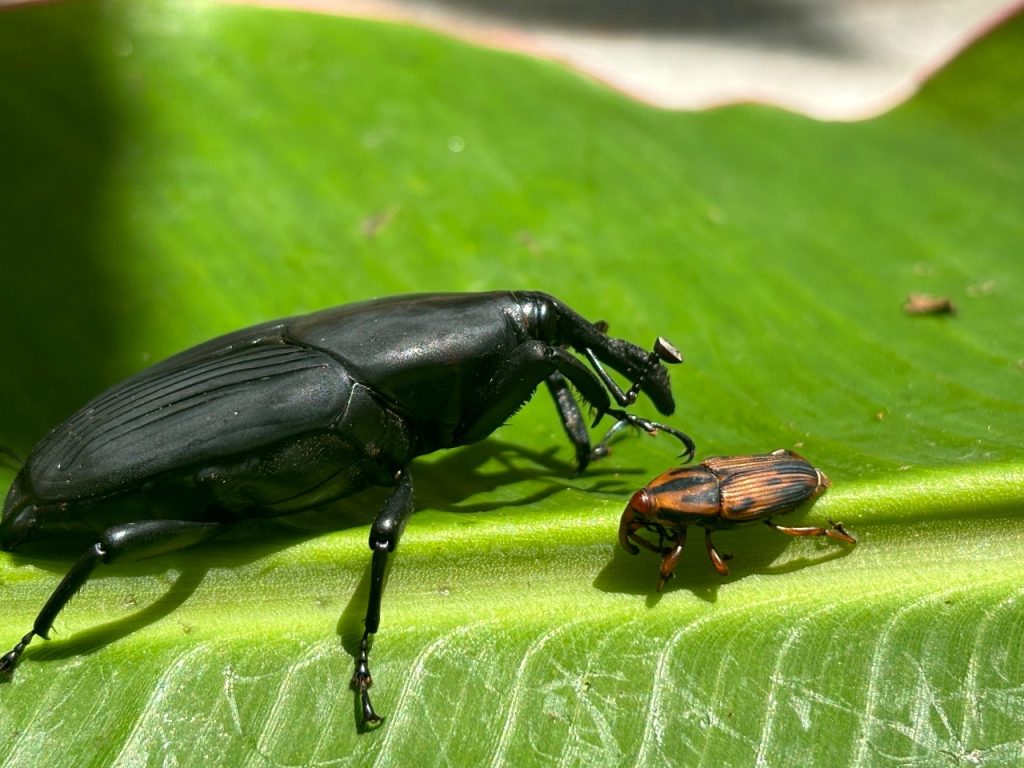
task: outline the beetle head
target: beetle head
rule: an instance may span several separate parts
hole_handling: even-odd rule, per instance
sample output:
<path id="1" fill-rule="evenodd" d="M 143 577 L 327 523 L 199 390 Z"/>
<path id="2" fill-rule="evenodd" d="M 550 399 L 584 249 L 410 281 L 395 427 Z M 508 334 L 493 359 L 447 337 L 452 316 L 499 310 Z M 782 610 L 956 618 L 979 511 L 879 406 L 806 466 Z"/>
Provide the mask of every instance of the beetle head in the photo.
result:
<path id="1" fill-rule="evenodd" d="M 635 533 L 638 529 L 645 526 L 653 507 L 653 502 L 646 488 L 642 488 L 633 494 L 622 515 L 619 528 L 619 540 L 624 549 L 632 554 L 636 554 L 640 551 L 630 540 L 631 535 Z"/>

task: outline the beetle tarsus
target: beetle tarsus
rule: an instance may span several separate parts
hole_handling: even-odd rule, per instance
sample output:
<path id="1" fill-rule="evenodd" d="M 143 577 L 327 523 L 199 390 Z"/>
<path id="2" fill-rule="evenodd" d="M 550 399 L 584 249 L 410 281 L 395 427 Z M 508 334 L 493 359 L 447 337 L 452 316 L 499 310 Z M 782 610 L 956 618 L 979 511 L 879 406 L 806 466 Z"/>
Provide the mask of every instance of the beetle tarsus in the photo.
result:
<path id="1" fill-rule="evenodd" d="M 628 420 L 618 419 L 607 432 L 600 442 L 591 452 L 591 459 L 605 457 L 611 453 L 610 444 L 617 434 L 621 432 L 626 427 L 630 425 Z"/>
<path id="2" fill-rule="evenodd" d="M 831 538 L 853 544 L 858 544 L 858 539 L 846 529 L 842 522 L 838 522 L 830 519 L 828 521 L 832 528 L 825 533 Z"/>
<path id="3" fill-rule="evenodd" d="M 13 649 L 0 658 L 0 676 L 10 676 L 13 672 L 18 660 L 25 649 L 36 634 L 34 630 L 29 632 L 15 645 Z"/>
<path id="4" fill-rule="evenodd" d="M 608 453 L 608 442 L 627 424 L 642 430 L 652 435 L 661 432 L 671 435 L 684 444 L 685 451 L 679 455 L 687 463 L 694 458 L 696 447 L 694 441 L 686 434 L 679 430 L 664 424 L 646 419 L 619 409 L 608 409 L 607 413 L 619 420 L 609 431 L 595 450 L 601 452 L 603 456 Z"/>
<path id="5" fill-rule="evenodd" d="M 778 525 L 770 520 L 763 520 L 765 524 L 777 531 L 791 536 L 812 537 L 826 536 L 846 543 L 857 544 L 857 539 L 847 531 L 841 522 L 828 521 L 831 527 L 827 528 L 819 526 L 801 526 L 795 527 Z"/>
<path id="6" fill-rule="evenodd" d="M 668 580 L 674 577 L 675 569 L 682 552 L 685 545 L 687 528 L 683 527 L 678 530 L 675 535 L 673 547 L 663 549 L 663 556 L 660 568 L 660 575 L 657 590 L 660 593 Z"/>
<path id="7" fill-rule="evenodd" d="M 366 725 L 374 725 L 380 723 L 382 719 L 374 710 L 369 695 L 368 690 L 373 684 L 372 676 L 368 666 L 368 652 L 369 648 L 368 633 L 364 633 L 361 643 L 355 671 L 351 680 L 351 687 L 359 694 L 363 720 Z"/>
<path id="8" fill-rule="evenodd" d="M 731 554 L 721 554 L 714 546 L 711 537 L 711 529 L 705 529 L 705 542 L 708 555 L 714 567 L 719 574 L 724 577 L 729 575 L 729 569 L 725 562 L 733 557 Z"/>

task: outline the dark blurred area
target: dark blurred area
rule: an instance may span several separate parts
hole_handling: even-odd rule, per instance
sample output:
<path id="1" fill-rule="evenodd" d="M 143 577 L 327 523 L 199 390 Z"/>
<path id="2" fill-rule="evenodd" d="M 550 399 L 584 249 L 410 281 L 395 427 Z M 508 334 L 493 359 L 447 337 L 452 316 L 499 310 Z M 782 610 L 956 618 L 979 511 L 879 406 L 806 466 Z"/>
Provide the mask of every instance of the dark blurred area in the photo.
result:
<path id="1" fill-rule="evenodd" d="M 4 370 L 0 390 L 0 445 L 24 453 L 49 429 L 104 386 L 104 352 L 115 337 L 109 317 L 107 295 L 117 289 L 106 277 L 97 237 L 103 228 L 101 200 L 117 143 L 116 122 L 107 94 L 96 47 L 105 39 L 102 6 L 97 3 L 62 3 L 45 6 L 16 6 L 0 10 L 0 143 L 3 159 L 0 174 L 0 328 L 0 356 Z"/>

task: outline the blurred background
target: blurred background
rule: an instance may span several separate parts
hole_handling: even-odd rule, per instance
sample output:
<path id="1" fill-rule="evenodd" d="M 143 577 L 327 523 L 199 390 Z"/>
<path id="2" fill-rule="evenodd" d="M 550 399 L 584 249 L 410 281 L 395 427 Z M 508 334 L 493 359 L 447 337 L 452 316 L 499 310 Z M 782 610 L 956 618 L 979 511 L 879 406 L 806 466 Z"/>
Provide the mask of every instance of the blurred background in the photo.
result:
<path id="1" fill-rule="evenodd" d="M 412 22 L 477 42 L 553 58 L 648 103 L 668 108 L 698 109 L 738 101 L 766 102 L 825 119 L 863 119 L 887 110 L 913 93 L 919 83 L 969 42 L 1022 4 L 1017 0 L 515 0 L 499 4 L 476 0 L 271 0 L 265 4 Z"/>

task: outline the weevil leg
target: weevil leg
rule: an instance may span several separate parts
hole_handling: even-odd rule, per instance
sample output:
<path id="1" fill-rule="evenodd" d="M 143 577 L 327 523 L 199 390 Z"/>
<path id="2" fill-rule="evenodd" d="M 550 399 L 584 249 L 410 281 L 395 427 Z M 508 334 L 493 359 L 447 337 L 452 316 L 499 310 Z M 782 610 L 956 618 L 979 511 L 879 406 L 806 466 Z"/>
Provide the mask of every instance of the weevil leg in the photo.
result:
<path id="1" fill-rule="evenodd" d="M 490 381 L 473 396 L 479 406 L 477 411 L 464 422 L 454 437 L 457 444 L 469 443 L 485 438 L 500 426 L 528 400 L 538 385 L 557 373 L 575 387 L 582 397 L 596 409 L 598 421 L 610 404 L 607 393 L 593 373 L 577 358 L 565 350 L 533 339 L 517 346 L 498 368 Z M 567 425 L 567 431 L 576 427 Z"/>
<path id="2" fill-rule="evenodd" d="M 364 722 L 368 724 L 380 723 L 381 719 L 374 710 L 368 692 L 373 683 L 368 661 L 370 647 L 370 636 L 378 632 L 388 554 L 394 551 L 414 507 L 414 487 L 410 473 L 405 468 L 395 474 L 395 488 L 381 508 L 371 528 L 369 539 L 369 545 L 372 552 L 370 587 L 364 629 L 351 686 L 359 694 Z"/>
<path id="3" fill-rule="evenodd" d="M 189 547 L 222 534 L 232 526 L 231 522 L 202 522 L 167 520 L 150 520 L 130 523 L 109 528 L 100 536 L 99 540 L 88 548 L 73 565 L 50 596 L 37 616 L 32 628 L 12 650 L 0 658 L 0 674 L 9 674 L 34 635 L 47 640 L 55 618 L 71 599 L 85 585 L 97 564 L 109 564 L 123 560 L 138 560 Z"/>
<path id="4" fill-rule="evenodd" d="M 711 538 L 711 529 L 705 529 L 705 542 L 708 555 L 714 567 L 721 576 L 729 576 L 729 570 L 726 562 L 731 556 L 722 554 L 715 548 Z"/>
<path id="5" fill-rule="evenodd" d="M 683 443 L 685 451 L 678 456 L 684 459 L 685 464 L 694 458 L 696 447 L 692 439 L 686 434 L 670 426 L 657 422 L 652 421 L 618 409 L 610 408 L 607 413 L 619 420 L 609 431 L 595 450 L 595 453 L 608 454 L 607 443 L 615 434 L 627 425 L 640 429 L 652 435 L 658 432 L 664 432 L 674 437 Z"/>
<path id="6" fill-rule="evenodd" d="M 562 373 L 556 372 L 549 375 L 546 380 L 546 385 L 553 398 L 566 434 L 574 446 L 576 457 L 576 468 L 574 476 L 583 472 L 591 460 L 606 455 L 607 451 L 601 449 L 605 442 L 597 449 L 592 449 L 586 422 L 574 395 Z"/>
<path id="7" fill-rule="evenodd" d="M 829 521 L 832 527 L 828 528 L 819 526 L 805 526 L 801 527 L 781 526 L 776 524 L 770 520 L 763 520 L 765 524 L 775 530 L 790 536 L 815 537 L 825 536 L 848 543 L 857 544 L 857 539 L 847 531 L 841 522 Z"/>
<path id="8" fill-rule="evenodd" d="M 575 448 L 576 456 L 576 469 L 572 476 L 580 475 L 591 461 L 605 457 L 610 454 L 609 444 L 616 434 L 628 426 L 640 426 L 629 419 L 618 419 L 608 431 L 597 446 L 592 447 L 587 426 L 576 399 L 564 376 L 556 371 L 547 378 L 546 384 L 554 400 L 566 433 Z M 655 432 L 659 426 L 635 416 L 635 421 L 646 423 L 647 432 Z M 667 431 L 676 431 L 666 427 Z"/>
<path id="9" fill-rule="evenodd" d="M 593 454 L 604 457 L 610 453 L 610 443 L 622 430 L 631 425 L 628 420 L 618 419 L 606 433 L 598 445 L 593 450 Z"/>
<path id="10" fill-rule="evenodd" d="M 831 538 L 853 544 L 857 544 L 858 540 L 855 535 L 848 532 L 842 522 L 839 522 L 829 519 L 829 524 L 833 527 L 825 534 Z"/>
<path id="11" fill-rule="evenodd" d="M 664 552 L 660 568 L 660 576 L 657 589 L 660 593 L 668 580 L 674 576 L 675 569 L 684 547 L 686 539 L 687 529 L 684 527 L 679 529 L 673 543 L 673 547 Z"/>
<path id="12" fill-rule="evenodd" d="M 692 439 L 686 434 L 670 426 L 656 422 L 616 409 L 609 409 L 606 413 L 618 419 L 609 430 L 592 452 L 593 456 L 605 456 L 610 452 L 609 443 L 621 430 L 628 426 L 640 429 L 652 435 L 658 432 L 664 432 L 683 442 L 685 451 L 678 456 L 686 463 L 694 458 L 696 448 Z"/>
<path id="13" fill-rule="evenodd" d="M 634 542 L 647 550 L 655 553 L 661 555 L 665 554 L 663 546 L 655 545 L 640 535 L 635 531 L 629 533 L 628 537 L 629 541 Z M 640 550 L 634 549 L 630 554 L 637 554 Z"/>

